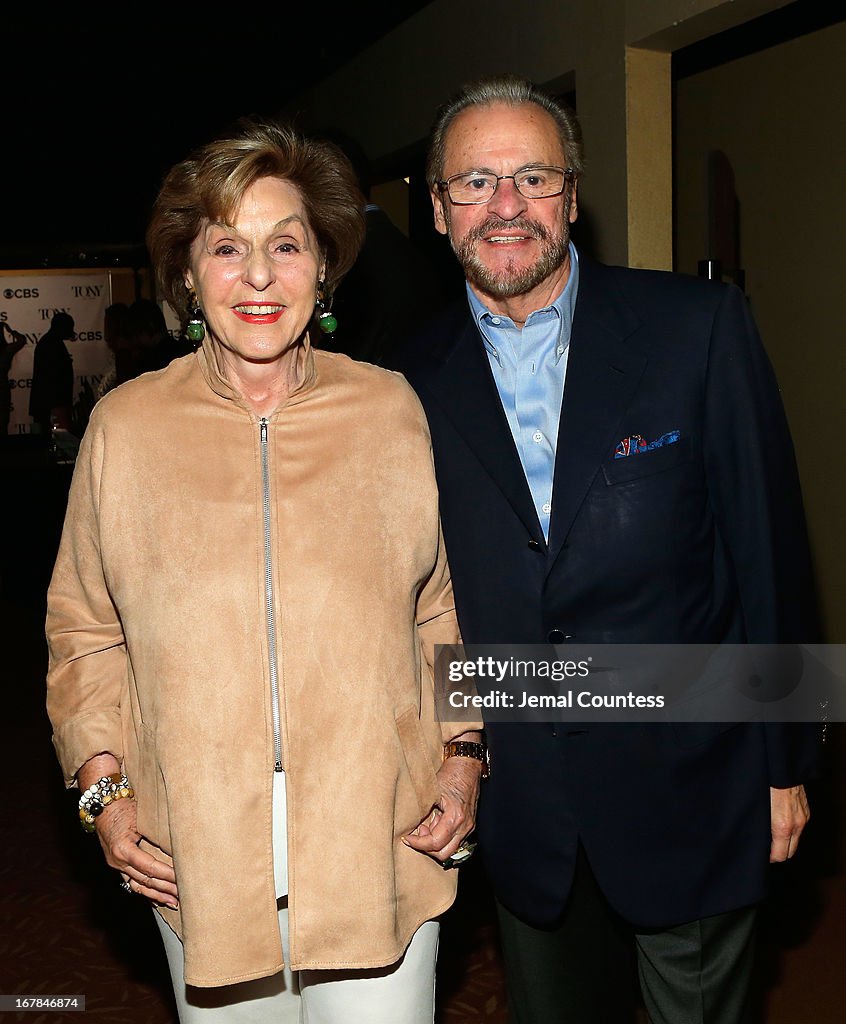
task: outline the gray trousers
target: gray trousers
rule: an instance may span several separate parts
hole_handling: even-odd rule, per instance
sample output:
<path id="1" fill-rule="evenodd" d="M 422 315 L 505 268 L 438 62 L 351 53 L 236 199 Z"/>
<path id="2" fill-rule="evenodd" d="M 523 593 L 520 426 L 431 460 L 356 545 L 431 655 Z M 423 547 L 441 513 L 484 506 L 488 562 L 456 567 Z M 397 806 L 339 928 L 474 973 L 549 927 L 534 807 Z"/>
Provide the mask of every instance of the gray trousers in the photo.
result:
<path id="1" fill-rule="evenodd" d="M 636 931 L 616 916 L 599 890 L 584 857 L 580 856 L 573 893 L 564 918 L 556 929 L 536 929 L 515 917 L 498 902 L 497 907 L 510 1010 L 509 1024 L 631 1024 L 635 1020 L 637 981 L 652 1024 L 745 1024 L 749 1010 L 749 998 L 754 962 L 755 907 L 748 907 L 663 930 Z"/>

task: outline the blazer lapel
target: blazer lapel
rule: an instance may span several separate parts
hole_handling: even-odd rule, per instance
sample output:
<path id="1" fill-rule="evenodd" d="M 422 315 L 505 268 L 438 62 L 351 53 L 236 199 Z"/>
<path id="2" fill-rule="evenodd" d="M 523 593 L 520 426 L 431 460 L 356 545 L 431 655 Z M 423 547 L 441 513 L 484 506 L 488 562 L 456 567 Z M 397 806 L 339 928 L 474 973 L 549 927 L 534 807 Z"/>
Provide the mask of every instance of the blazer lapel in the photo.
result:
<path id="1" fill-rule="evenodd" d="M 531 494 L 496 386 L 481 336 L 468 311 L 454 335 L 455 343 L 426 377 L 426 385 L 526 527 L 531 536 L 543 544 L 544 539 Z"/>
<path id="2" fill-rule="evenodd" d="M 601 462 L 607 459 L 617 440 L 621 422 L 648 361 L 644 355 L 623 343 L 637 328 L 639 321 L 620 295 L 603 287 L 600 268 L 584 260 L 580 266 L 579 292 L 575 311 L 557 444 L 549 544 L 549 564 L 551 568 L 561 549 Z"/>

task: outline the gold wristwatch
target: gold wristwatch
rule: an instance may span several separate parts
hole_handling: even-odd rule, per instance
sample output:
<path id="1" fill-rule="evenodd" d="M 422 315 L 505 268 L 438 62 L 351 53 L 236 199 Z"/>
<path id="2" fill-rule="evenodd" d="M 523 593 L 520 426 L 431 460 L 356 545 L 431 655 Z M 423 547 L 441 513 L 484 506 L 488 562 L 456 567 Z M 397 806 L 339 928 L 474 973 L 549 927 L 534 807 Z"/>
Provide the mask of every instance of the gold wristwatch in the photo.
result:
<path id="1" fill-rule="evenodd" d="M 455 756 L 468 757 L 478 760 L 482 763 L 481 778 L 487 778 L 490 773 L 490 758 L 487 744 L 480 741 L 453 740 L 444 744 L 444 759 Z"/>

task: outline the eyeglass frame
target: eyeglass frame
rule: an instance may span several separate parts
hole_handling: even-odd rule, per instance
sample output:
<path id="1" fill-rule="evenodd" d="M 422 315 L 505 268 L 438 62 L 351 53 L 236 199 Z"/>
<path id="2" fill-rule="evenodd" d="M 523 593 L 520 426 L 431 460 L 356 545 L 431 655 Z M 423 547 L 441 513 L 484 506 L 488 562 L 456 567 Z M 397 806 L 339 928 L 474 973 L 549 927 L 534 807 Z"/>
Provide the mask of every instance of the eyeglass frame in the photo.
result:
<path id="1" fill-rule="evenodd" d="M 446 193 L 452 205 L 484 205 L 494 198 L 498 190 L 500 181 L 508 179 L 514 181 L 515 190 L 525 199 L 542 199 L 553 198 L 563 194 L 566 190 L 568 183 L 575 183 L 579 173 L 572 167 L 563 167 L 556 165 L 529 165 L 509 175 L 492 175 L 496 181 L 493 193 L 488 198 L 477 202 L 457 201 L 453 198 L 449 190 L 450 182 L 468 174 L 474 174 L 473 170 L 459 172 L 444 180 L 434 182 L 441 194 Z M 518 185 L 516 179 L 517 174 L 533 170 L 556 170 L 562 172 L 564 177 L 560 190 L 545 196 L 535 197 L 525 196 Z M 492 172 L 479 171 L 480 174 L 488 175 Z"/>

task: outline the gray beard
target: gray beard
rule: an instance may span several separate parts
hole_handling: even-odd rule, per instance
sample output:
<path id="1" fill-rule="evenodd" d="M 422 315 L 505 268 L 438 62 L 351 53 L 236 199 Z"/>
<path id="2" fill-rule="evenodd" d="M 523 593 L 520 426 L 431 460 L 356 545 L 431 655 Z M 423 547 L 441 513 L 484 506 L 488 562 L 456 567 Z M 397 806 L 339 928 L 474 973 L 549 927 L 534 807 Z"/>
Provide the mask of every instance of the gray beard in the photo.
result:
<path id="1" fill-rule="evenodd" d="M 530 292 L 555 272 L 565 261 L 568 255 L 569 227 L 566 218 L 562 235 L 554 235 L 542 224 L 521 217 L 508 222 L 493 218 L 473 229 L 456 246 L 450 233 L 450 241 L 468 282 L 484 293 L 496 299 L 507 299 Z M 533 265 L 519 268 L 512 262 L 507 263 L 503 270 L 494 273 L 483 263 L 475 251 L 475 243 L 481 241 L 487 235 L 500 229 L 507 230 L 516 228 L 537 239 L 541 244 L 540 254 Z"/>

